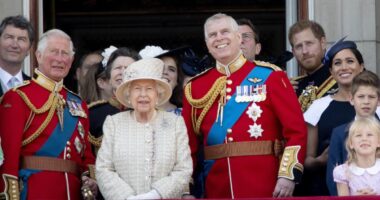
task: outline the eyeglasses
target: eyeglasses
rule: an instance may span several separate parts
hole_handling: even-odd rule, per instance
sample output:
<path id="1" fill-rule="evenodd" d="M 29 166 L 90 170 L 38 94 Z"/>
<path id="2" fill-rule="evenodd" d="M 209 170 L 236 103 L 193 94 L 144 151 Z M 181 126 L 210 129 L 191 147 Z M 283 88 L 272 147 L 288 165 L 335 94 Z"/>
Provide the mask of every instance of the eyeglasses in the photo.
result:
<path id="1" fill-rule="evenodd" d="M 63 50 L 60 51 L 59 49 L 50 49 L 49 51 L 48 49 L 48 53 L 51 55 L 56 56 L 61 56 L 66 59 L 71 57 L 74 54 Z"/>
<path id="2" fill-rule="evenodd" d="M 251 41 L 253 38 L 257 43 L 256 37 L 255 39 L 255 34 L 252 32 L 244 32 L 246 33 L 242 33 L 242 40 L 246 42 L 249 41 Z"/>

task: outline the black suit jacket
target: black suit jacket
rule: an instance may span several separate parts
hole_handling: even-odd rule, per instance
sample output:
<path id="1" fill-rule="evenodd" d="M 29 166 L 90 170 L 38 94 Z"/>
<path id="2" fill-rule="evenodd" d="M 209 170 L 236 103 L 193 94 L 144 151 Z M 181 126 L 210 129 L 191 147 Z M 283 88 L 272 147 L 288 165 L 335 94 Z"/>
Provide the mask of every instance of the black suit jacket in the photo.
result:
<path id="1" fill-rule="evenodd" d="M 32 79 L 23 72 L 22 73 L 23 80 L 29 80 Z M 3 91 L 1 85 L 0 88 L 0 98 L 3 94 Z"/>

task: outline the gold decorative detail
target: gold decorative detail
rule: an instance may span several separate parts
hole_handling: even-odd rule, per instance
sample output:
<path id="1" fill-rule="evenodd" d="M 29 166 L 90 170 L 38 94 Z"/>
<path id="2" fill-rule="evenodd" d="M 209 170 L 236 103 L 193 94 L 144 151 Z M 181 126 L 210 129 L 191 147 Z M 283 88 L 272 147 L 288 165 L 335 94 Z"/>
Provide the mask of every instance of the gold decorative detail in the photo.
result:
<path id="1" fill-rule="evenodd" d="M 44 75 L 36 68 L 35 72 L 37 76 L 32 79 L 38 84 L 51 92 L 45 104 L 39 108 L 36 108 L 25 93 L 18 89 L 15 89 L 15 92 L 22 98 L 25 103 L 34 114 L 29 116 L 28 122 L 24 128 L 24 131 L 26 131 L 35 115 L 36 114 L 40 114 L 44 113 L 48 111 L 48 114 L 46 118 L 37 130 L 31 135 L 29 137 L 22 141 L 22 147 L 30 143 L 40 135 L 50 122 L 56 110 L 57 114 L 62 130 L 63 128 L 63 110 L 66 103 L 65 99 L 63 97 L 59 92 L 63 89 L 63 81 L 57 82 L 50 79 Z"/>
<path id="2" fill-rule="evenodd" d="M 305 112 L 315 99 L 317 99 L 317 94 L 318 88 L 317 86 L 309 85 L 302 91 L 302 93 L 298 98 L 298 100 L 301 106 L 302 112 Z"/>
<path id="3" fill-rule="evenodd" d="M 102 141 L 102 137 L 104 136 L 101 136 L 97 138 L 90 133 L 89 135 L 88 133 L 88 139 L 90 143 L 96 147 L 100 148 Z"/>
<path id="4" fill-rule="evenodd" d="M 4 191 L 5 199 L 12 200 L 19 200 L 20 198 L 20 189 L 17 177 L 9 174 L 3 174 L 2 177 L 4 181 L 5 187 Z"/>
<path id="5" fill-rule="evenodd" d="M 22 146 L 24 146 L 30 143 L 38 137 L 43 131 L 47 126 L 51 120 L 54 114 L 58 103 L 57 104 L 58 99 L 56 98 L 55 97 L 52 101 L 52 105 L 50 109 L 46 118 L 39 128 L 34 133 L 24 140 L 22 142 Z"/>
<path id="6" fill-rule="evenodd" d="M 299 81 L 304 78 L 308 76 L 306 75 L 302 75 L 300 76 L 294 77 L 289 80 L 295 81 Z"/>
<path id="7" fill-rule="evenodd" d="M 192 107 L 192 123 L 194 130 L 196 134 L 200 134 L 200 127 L 203 120 L 205 116 L 215 101 L 217 97 L 221 94 L 222 90 L 224 91 L 225 86 L 227 78 L 226 76 L 222 76 L 217 79 L 214 83 L 210 89 L 203 97 L 199 99 L 195 99 L 192 97 L 191 90 L 191 82 L 185 86 L 185 95 L 188 101 Z M 202 112 L 201 113 L 197 118 L 196 114 L 196 109 L 201 109 L 199 108 L 203 108 Z"/>
<path id="8" fill-rule="evenodd" d="M 257 65 L 273 69 L 275 71 L 282 71 L 282 69 L 276 65 L 273 64 L 268 62 L 260 61 L 256 60 L 253 62 Z"/>
<path id="9" fill-rule="evenodd" d="M 88 108 L 91 108 L 98 105 L 107 103 L 107 101 L 105 100 L 97 100 L 99 101 L 90 102 L 92 103 L 88 104 Z"/>
<path id="10" fill-rule="evenodd" d="M 306 87 L 302 92 L 303 93 L 299 96 L 298 100 L 301 106 L 302 111 L 305 112 L 313 102 L 315 100 L 320 98 L 333 87 L 336 83 L 335 79 L 331 76 L 323 82 L 319 87 L 311 85 Z"/>
<path id="11" fill-rule="evenodd" d="M 63 80 L 59 81 L 61 82 L 56 82 L 47 77 L 37 69 L 34 70 L 36 71 L 34 71 L 36 75 L 37 76 L 33 77 L 33 80 L 41 86 L 48 90 L 52 92 L 55 91 L 60 92 L 63 87 Z"/>
<path id="12" fill-rule="evenodd" d="M 253 78 L 248 78 L 248 81 L 255 83 L 258 83 L 262 81 L 263 80 L 256 77 Z"/>
<path id="13" fill-rule="evenodd" d="M 54 95 L 53 93 L 50 94 L 48 99 L 44 105 L 39 108 L 36 108 L 31 102 L 25 93 L 24 93 L 20 90 L 15 90 L 17 94 L 21 95 L 20 96 L 26 104 L 32 111 L 33 112 L 37 114 L 41 114 L 47 111 L 51 108 L 53 103 Z"/>
<path id="14" fill-rule="evenodd" d="M 319 88 L 319 90 L 317 94 L 317 98 L 320 98 L 327 92 L 336 84 L 336 80 L 331 76 L 323 82 Z"/>
<path id="15" fill-rule="evenodd" d="M 294 180 L 295 178 L 294 174 L 294 170 L 298 170 L 302 173 L 303 172 L 303 168 L 302 164 L 299 163 L 298 158 L 298 154 L 301 147 L 302 146 L 296 145 L 298 146 L 290 146 L 286 147 L 283 153 L 283 154 L 279 168 L 279 172 L 278 176 L 281 177 L 286 178 L 290 180 Z"/>
<path id="16" fill-rule="evenodd" d="M 242 55 L 244 54 L 239 54 L 236 59 L 235 59 L 230 63 L 226 65 L 224 65 L 218 62 L 217 65 L 216 69 L 221 73 L 228 76 L 233 73 L 239 69 L 245 64 L 246 60 L 246 58 Z"/>

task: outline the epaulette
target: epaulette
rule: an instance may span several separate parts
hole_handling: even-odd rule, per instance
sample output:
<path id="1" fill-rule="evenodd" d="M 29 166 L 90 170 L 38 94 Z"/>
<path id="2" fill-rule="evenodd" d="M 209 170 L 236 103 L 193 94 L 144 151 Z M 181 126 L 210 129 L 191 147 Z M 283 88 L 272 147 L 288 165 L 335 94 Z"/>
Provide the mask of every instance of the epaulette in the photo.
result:
<path id="1" fill-rule="evenodd" d="M 99 101 L 90 102 L 92 103 L 88 104 L 88 107 L 89 109 L 98 105 L 105 104 L 109 102 L 105 100 L 97 100 Z"/>
<path id="2" fill-rule="evenodd" d="M 102 140 L 102 137 L 104 136 L 97 137 L 93 136 L 90 132 L 88 136 L 88 141 L 93 145 L 98 148 L 100 148 Z"/>
<path id="3" fill-rule="evenodd" d="M 209 71 L 215 67 L 210 67 L 212 68 L 209 68 L 198 74 L 190 78 L 187 83 L 188 83 L 197 78 L 205 74 Z"/>
<path id="4" fill-rule="evenodd" d="M 257 65 L 273 69 L 275 71 L 282 71 L 282 69 L 276 65 L 275 65 L 271 63 L 257 60 L 254 60 L 254 63 Z"/>
<path id="5" fill-rule="evenodd" d="M 303 75 L 299 76 L 291 78 L 291 80 L 296 81 L 298 81 L 306 77 L 308 75 Z"/>
<path id="6" fill-rule="evenodd" d="M 22 87 L 26 86 L 30 84 L 30 80 L 24 80 L 22 84 L 19 85 L 12 88 L 13 92 L 14 91 Z"/>

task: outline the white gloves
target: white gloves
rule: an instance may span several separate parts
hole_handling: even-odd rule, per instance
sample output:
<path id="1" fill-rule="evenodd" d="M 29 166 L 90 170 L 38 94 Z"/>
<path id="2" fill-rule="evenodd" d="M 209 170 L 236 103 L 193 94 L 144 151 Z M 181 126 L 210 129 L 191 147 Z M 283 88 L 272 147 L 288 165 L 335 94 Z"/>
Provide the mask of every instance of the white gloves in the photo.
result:
<path id="1" fill-rule="evenodd" d="M 154 189 L 150 191 L 149 192 L 137 195 L 134 195 L 127 198 L 127 200 L 142 199 L 161 199 L 161 197 L 159 193 Z"/>

